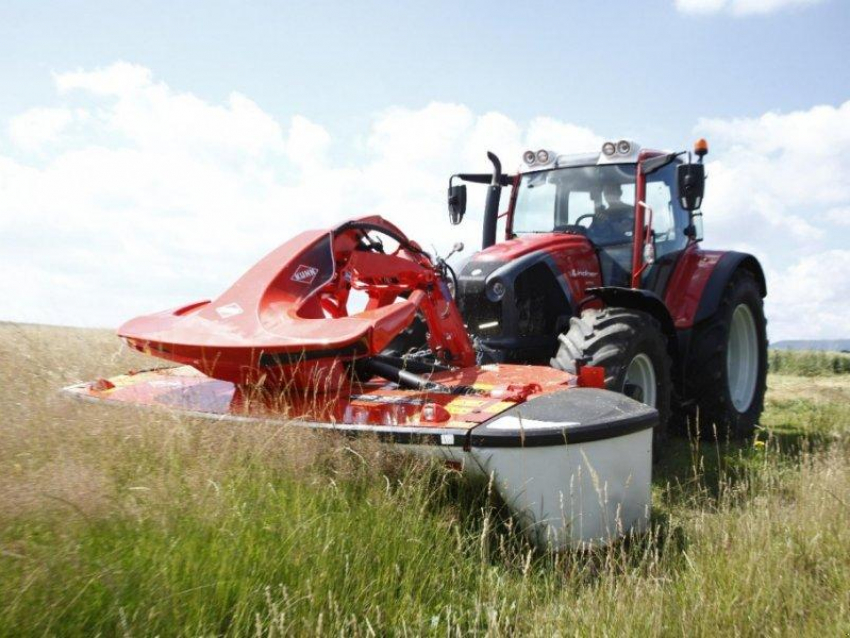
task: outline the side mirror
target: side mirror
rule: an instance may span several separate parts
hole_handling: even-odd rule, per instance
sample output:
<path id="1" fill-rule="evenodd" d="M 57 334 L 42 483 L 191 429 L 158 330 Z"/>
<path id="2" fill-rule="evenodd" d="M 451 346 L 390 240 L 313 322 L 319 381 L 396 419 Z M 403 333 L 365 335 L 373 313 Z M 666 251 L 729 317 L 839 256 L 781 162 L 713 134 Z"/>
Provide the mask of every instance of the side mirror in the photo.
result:
<path id="1" fill-rule="evenodd" d="M 681 205 L 684 210 L 693 211 L 700 208 L 704 193 L 705 178 L 704 165 L 700 163 L 694 164 L 680 164 L 677 169 L 678 197 Z"/>
<path id="2" fill-rule="evenodd" d="M 466 185 L 451 185 L 448 190 L 448 206 L 450 221 L 453 225 L 457 225 L 461 223 L 466 210 L 467 198 L 467 190 Z"/>

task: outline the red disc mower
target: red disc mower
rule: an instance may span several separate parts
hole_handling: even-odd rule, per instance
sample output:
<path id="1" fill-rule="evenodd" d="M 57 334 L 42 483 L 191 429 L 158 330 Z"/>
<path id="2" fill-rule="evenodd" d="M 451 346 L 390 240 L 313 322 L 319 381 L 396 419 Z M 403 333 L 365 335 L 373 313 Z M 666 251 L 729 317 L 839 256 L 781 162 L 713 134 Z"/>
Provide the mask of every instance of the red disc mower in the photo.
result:
<path id="1" fill-rule="evenodd" d="M 605 144 L 600 153 L 569 157 L 546 150 L 525 153 L 522 169 L 505 175 L 495 154 L 492 174 L 454 174 L 449 181 L 449 213 L 453 224 L 464 218 L 467 182 L 487 185 L 482 249 L 454 270 L 445 259 L 430 256 L 393 224 L 377 216 L 354 219 L 330 229 L 301 233 L 265 257 L 219 297 L 132 319 L 117 333 L 135 350 L 180 364 L 72 386 L 66 390 L 77 398 L 158 407 L 227 420 L 272 419 L 299 426 L 361 434 L 435 454 L 454 466 L 491 476 L 536 543 L 557 547 L 600 543 L 646 526 L 649 509 L 652 448 L 659 454 L 672 413 L 683 419 L 692 414 L 737 436 L 749 435 L 761 412 L 765 385 L 766 343 L 762 300 L 766 293 L 762 269 L 752 255 L 700 249 L 705 144 L 697 144 L 697 162 L 684 162 L 682 153 L 643 150 L 628 140 Z M 502 189 L 510 190 L 506 210 L 499 212 Z"/>

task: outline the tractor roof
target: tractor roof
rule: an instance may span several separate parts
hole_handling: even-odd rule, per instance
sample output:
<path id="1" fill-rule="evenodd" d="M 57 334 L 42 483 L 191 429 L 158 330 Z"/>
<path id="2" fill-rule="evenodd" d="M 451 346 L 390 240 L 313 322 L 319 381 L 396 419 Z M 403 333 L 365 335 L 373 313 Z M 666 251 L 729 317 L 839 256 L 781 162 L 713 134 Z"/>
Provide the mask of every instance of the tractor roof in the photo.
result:
<path id="1" fill-rule="evenodd" d="M 526 151 L 523 156 L 524 161 L 517 172 L 522 173 L 565 167 L 636 163 L 642 151 L 648 151 L 632 140 L 621 140 L 616 142 L 605 142 L 600 152 L 574 154 L 559 154 L 554 151 L 543 149 L 536 152 L 532 151 Z M 649 151 L 651 154 L 662 153 L 655 151 Z"/>

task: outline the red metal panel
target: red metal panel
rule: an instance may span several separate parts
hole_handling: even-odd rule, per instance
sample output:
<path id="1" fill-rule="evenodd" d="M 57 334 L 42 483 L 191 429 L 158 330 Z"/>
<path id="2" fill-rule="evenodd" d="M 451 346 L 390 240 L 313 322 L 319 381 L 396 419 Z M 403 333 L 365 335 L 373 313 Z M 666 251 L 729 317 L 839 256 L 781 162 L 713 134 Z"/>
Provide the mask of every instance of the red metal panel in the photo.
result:
<path id="1" fill-rule="evenodd" d="M 524 235 L 492 246 L 475 255 L 476 260 L 486 261 L 490 260 L 508 263 L 536 251 L 545 251 L 550 255 L 561 275 L 566 278 L 566 282 L 576 302 L 584 299 L 586 288 L 597 287 L 602 284 L 600 268 L 596 252 L 584 236 L 561 233 L 546 233 L 544 234 Z"/>
<path id="2" fill-rule="evenodd" d="M 725 251 L 704 251 L 696 244 L 690 244 L 679 259 L 667 287 L 665 301 L 677 329 L 684 329 L 692 327 L 693 323 L 704 289 L 715 266 Z"/>

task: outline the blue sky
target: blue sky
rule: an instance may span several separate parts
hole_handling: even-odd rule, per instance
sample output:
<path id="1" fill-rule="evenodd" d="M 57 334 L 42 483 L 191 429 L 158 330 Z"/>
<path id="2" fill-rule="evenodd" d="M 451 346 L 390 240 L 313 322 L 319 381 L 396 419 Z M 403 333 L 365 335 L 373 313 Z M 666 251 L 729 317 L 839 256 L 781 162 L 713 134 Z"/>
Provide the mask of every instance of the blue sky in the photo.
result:
<path id="1" fill-rule="evenodd" d="M 248 264 L 305 225 L 322 225 L 377 209 L 425 241 L 443 246 L 455 232 L 477 237 L 475 214 L 461 232 L 444 223 L 444 177 L 479 161 L 486 147 L 514 155 L 526 144 L 550 145 L 565 151 L 591 150 L 600 139 L 630 137 L 655 147 L 686 148 L 698 134 L 713 142 L 705 230 L 715 245 L 755 250 L 771 272 L 771 338 L 803 337 L 794 319 L 801 313 L 827 312 L 812 328 L 813 336 L 850 336 L 850 287 L 843 267 L 850 266 L 850 172 L 843 164 L 850 145 L 849 3 L 844 0 L 651 0 L 643 2 L 562 2 L 553 3 L 201 2 L 3 2 L 0 15 L 0 265 L 17 276 L 0 281 L 0 319 L 111 326 L 127 315 L 218 292 Z M 818 259 L 829 254 L 831 286 L 818 290 Z M 128 292 L 127 280 L 142 268 L 147 274 L 134 295 Z M 212 255 L 218 257 L 197 271 L 191 267 Z"/>
<path id="2" fill-rule="evenodd" d="M 371 113 L 391 105 L 415 107 L 433 101 L 463 103 L 478 113 L 495 109 L 518 121 L 545 114 L 603 131 L 623 132 L 664 145 L 676 144 L 691 131 L 695 113 L 703 117 L 753 117 L 770 110 L 788 111 L 847 100 L 850 2 L 835 0 L 752 15 L 734 16 L 725 10 L 709 15 L 679 11 L 672 0 L 581 2 L 407 2 L 39 2 L 6 0 L 0 9 L 0 40 L 5 43 L 0 69 L 6 88 L 0 97 L 0 115 L 11 115 L 52 94 L 49 72 L 101 66 L 117 59 L 149 66 L 167 84 L 216 102 L 235 90 L 248 95 L 268 112 L 278 116 L 307 113 L 337 135 L 360 128 Z"/>

